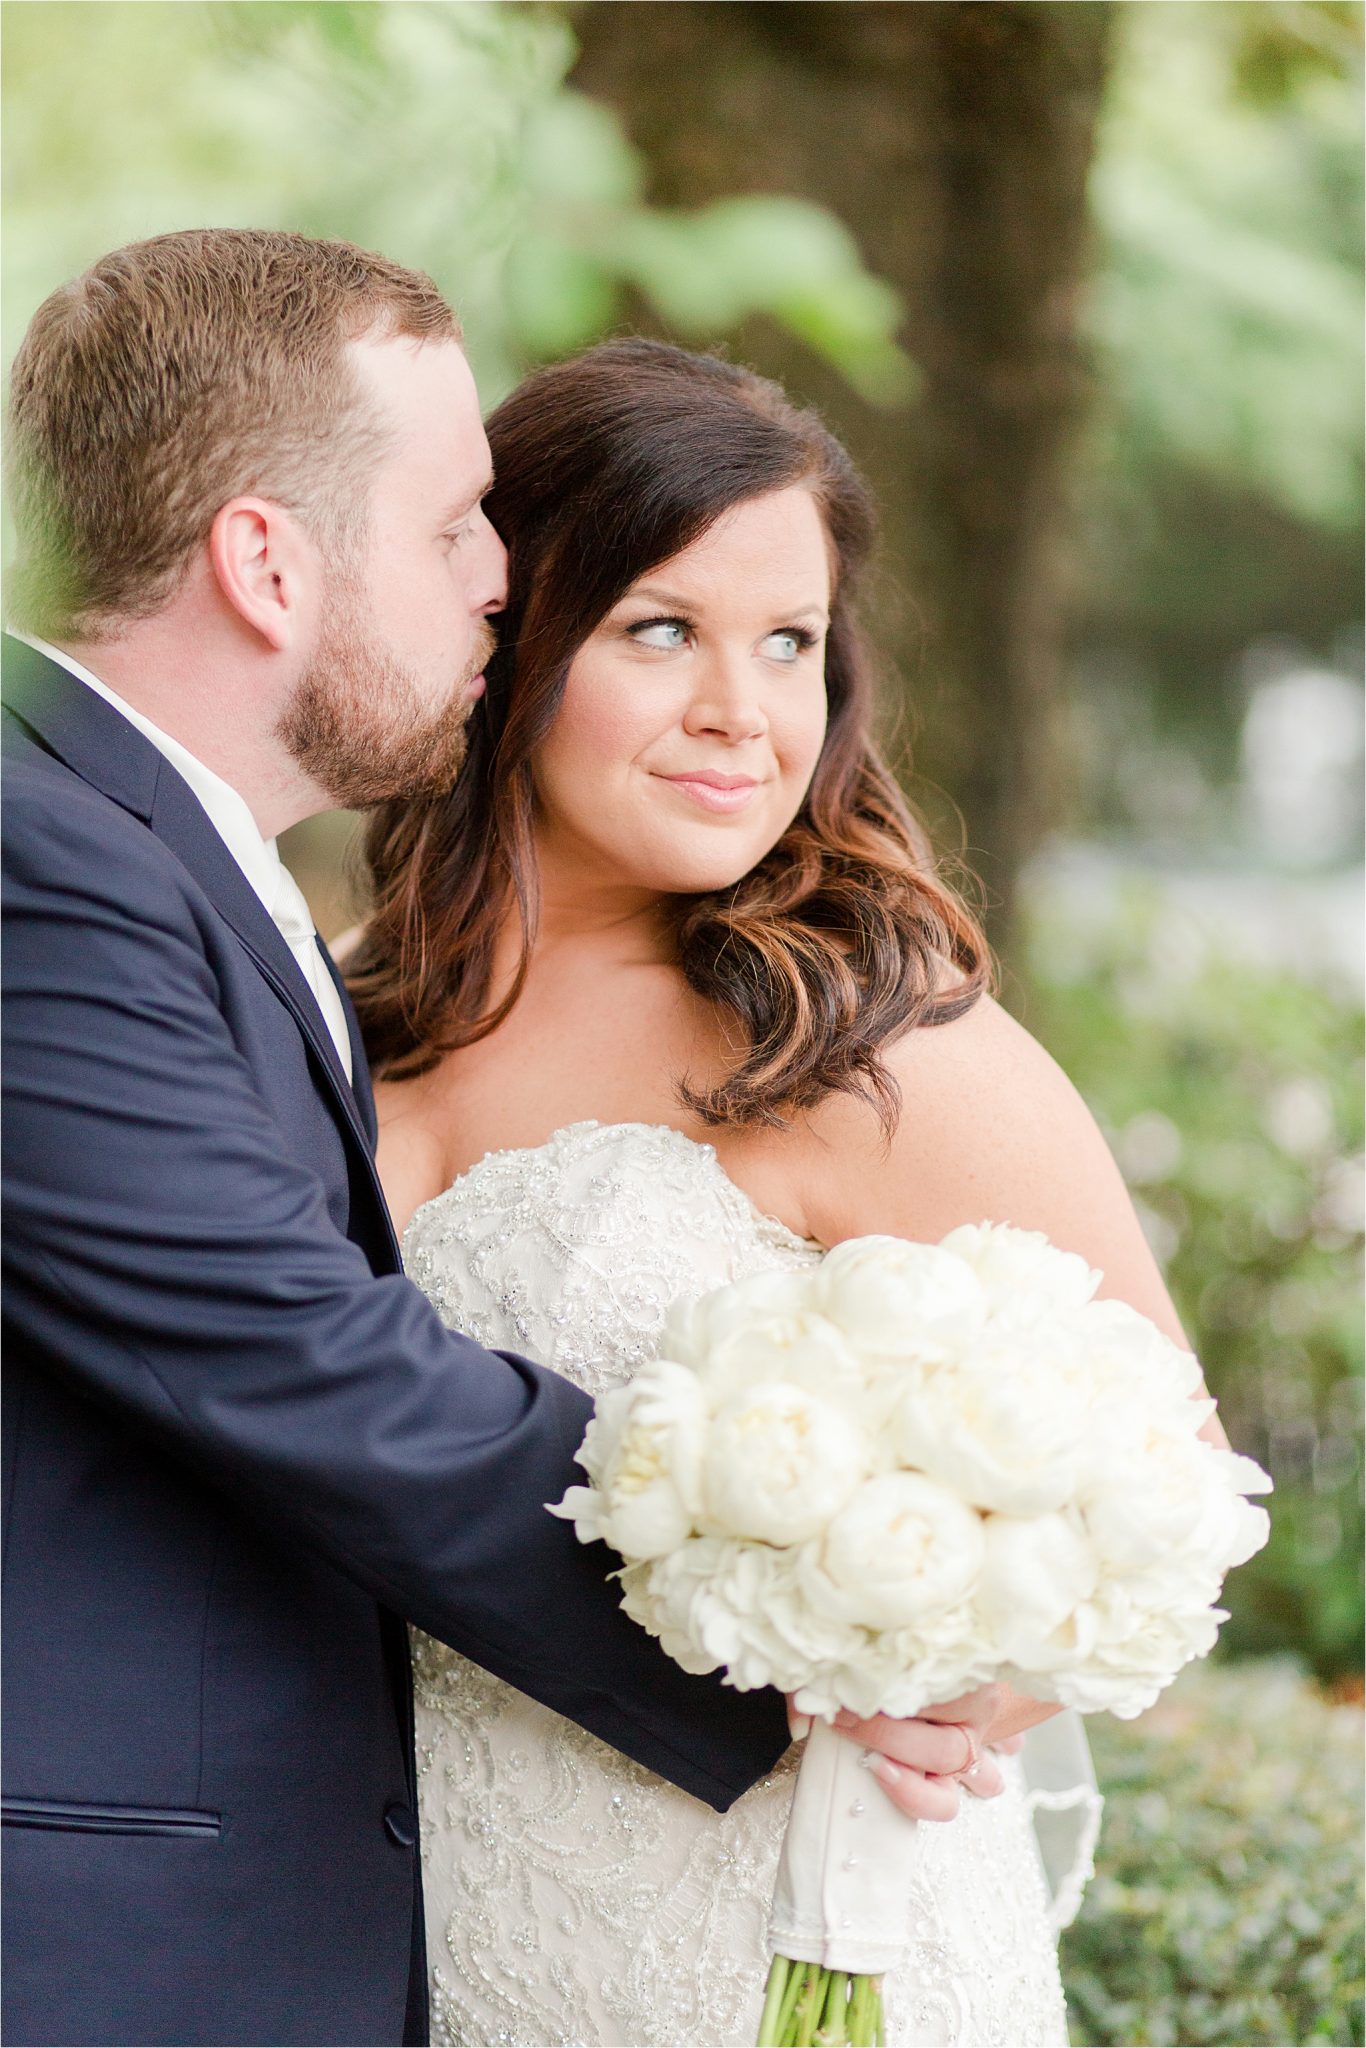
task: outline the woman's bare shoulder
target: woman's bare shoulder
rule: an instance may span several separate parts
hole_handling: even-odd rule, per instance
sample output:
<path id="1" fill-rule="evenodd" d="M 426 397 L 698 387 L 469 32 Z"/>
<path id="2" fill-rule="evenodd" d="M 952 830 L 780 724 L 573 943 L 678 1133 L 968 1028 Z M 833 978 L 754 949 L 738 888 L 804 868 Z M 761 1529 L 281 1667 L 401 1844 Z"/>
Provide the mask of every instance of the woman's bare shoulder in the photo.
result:
<path id="1" fill-rule="evenodd" d="M 856 1235 L 884 1232 L 932 1242 L 964 1222 L 997 1221 L 1042 1231 L 1063 1248 L 1079 1252 L 1106 1274 L 1104 1292 L 1120 1295 L 1176 1332 L 1178 1324 L 1116 1163 L 1094 1117 L 1073 1083 L 1042 1045 L 991 996 L 983 994 L 956 1020 L 912 1032 L 890 1049 L 885 1062 L 902 1096 L 899 1119 L 889 1140 L 868 1107 L 843 1097 L 822 1111 L 820 1135 L 824 1169 L 806 1204 L 815 1232 L 827 1243 Z"/>
<path id="2" fill-rule="evenodd" d="M 895 1131 L 888 1137 L 870 1103 L 845 1095 L 828 1098 L 813 1122 L 845 1204 L 883 1209 L 894 1200 L 935 1203 L 941 1184 L 977 1181 L 987 1170 L 997 1180 L 1022 1152 L 1037 1172 L 1040 1142 L 1047 1139 L 1051 1150 L 1079 1125 L 1095 1128 L 1077 1092 L 1050 1054 L 991 995 L 982 993 L 963 1014 L 947 1022 L 913 1030 L 884 1051 L 884 1065 L 901 1098 Z"/>

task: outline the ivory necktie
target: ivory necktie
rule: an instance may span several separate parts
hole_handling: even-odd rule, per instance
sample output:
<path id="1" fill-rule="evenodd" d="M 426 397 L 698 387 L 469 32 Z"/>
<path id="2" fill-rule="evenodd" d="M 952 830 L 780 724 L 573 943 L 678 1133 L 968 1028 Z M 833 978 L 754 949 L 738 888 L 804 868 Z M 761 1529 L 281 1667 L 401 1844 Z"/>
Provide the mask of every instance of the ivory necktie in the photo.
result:
<path id="1" fill-rule="evenodd" d="M 346 1018 L 341 999 L 320 951 L 315 925 L 302 891 L 286 867 L 281 862 L 272 913 L 273 919 L 295 958 L 317 1003 L 348 1079 L 352 1079 L 352 1057 Z"/>

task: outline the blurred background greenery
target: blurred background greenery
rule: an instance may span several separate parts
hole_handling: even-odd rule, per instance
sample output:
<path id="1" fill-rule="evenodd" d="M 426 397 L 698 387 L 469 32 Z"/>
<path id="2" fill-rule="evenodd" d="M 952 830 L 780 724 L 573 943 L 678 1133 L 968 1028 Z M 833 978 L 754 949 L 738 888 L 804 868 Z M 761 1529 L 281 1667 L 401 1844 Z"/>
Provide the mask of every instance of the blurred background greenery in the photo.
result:
<path id="1" fill-rule="evenodd" d="M 823 407 L 877 487 L 887 536 L 871 620 L 886 658 L 885 738 L 944 846 L 977 876 L 1009 1003 L 1073 1074 L 1109 1134 L 1235 1439 L 1277 1476 L 1272 1545 L 1234 1580 L 1221 1658 L 1281 1660 L 1201 1681 L 1226 1736 L 1243 1698 L 1276 1700 L 1305 1734 L 1360 1699 L 1362 1612 L 1361 558 L 1362 550 L 1361 6 L 1344 0 L 760 0 L 521 2 L 517 0 L 12 0 L 4 7 L 5 361 L 41 296 L 109 246 L 176 226 L 255 223 L 342 235 L 428 269 L 460 307 L 483 396 L 492 404 L 527 366 L 627 327 L 729 350 Z M 1359 2040 L 1360 1954 L 1342 1919 L 1347 1850 L 1335 1836 L 1296 1864 L 1317 1902 L 1280 1949 L 1248 1934 L 1290 1912 L 1274 1882 L 1247 1879 L 1252 1805 L 1191 1852 L 1192 1884 L 1259 1900 L 1236 1928 L 1209 1904 L 1162 1905 L 1141 1869 L 1154 1774 L 1186 1716 L 1103 1740 L 1118 1777 L 1103 1882 L 1069 1946 L 1076 2023 L 1092 2041 Z M 349 819 L 300 827 L 287 850 L 328 933 L 356 914 Z M 1155 1991 L 1120 1990 L 1097 1902 L 1145 1922 Z M 1276 1749 L 1257 1780 L 1313 1831 L 1322 1810 Z M 1259 1965 L 1229 1977 L 1190 1960 L 1210 1945 Z M 1181 1781 L 1205 1798 L 1215 1751 Z"/>

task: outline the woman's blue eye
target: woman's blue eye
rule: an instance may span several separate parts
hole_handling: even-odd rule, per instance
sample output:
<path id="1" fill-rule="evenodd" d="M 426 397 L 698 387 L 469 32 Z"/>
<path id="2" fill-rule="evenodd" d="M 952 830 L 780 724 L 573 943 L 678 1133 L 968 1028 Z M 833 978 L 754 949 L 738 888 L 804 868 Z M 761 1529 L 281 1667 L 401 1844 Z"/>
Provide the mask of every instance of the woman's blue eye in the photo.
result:
<path id="1" fill-rule="evenodd" d="M 686 643 L 687 629 L 680 620 L 656 620 L 644 622 L 630 629 L 631 637 L 644 645 L 668 651 L 675 651 Z"/>
<path id="2" fill-rule="evenodd" d="M 785 662 L 794 661 L 811 643 L 809 636 L 789 629 L 770 634 L 763 643 L 764 647 L 770 650 L 774 657 Z"/>

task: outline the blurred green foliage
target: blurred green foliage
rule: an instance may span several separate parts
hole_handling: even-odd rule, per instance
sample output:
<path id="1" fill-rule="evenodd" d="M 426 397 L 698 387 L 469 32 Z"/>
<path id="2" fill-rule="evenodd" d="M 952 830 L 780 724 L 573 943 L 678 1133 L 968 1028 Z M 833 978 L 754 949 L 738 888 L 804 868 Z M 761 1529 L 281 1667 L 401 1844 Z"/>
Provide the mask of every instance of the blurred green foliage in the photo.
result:
<path id="1" fill-rule="evenodd" d="M 1090 187 L 1099 242 L 1090 327 L 1106 358 L 1102 407 L 1129 475 L 1140 478 L 1153 462 L 1181 465 L 1238 488 L 1251 488 L 1298 517 L 1353 533 L 1361 511 L 1361 184 L 1359 10 L 1229 5 L 1186 7 L 1176 34 L 1170 7 L 1145 0 L 1120 10 L 1120 40 Z"/>
<path id="2" fill-rule="evenodd" d="M 1361 1670 L 1363 1537 L 1360 1441 L 1363 1336 L 1360 1301 L 1363 1113 L 1361 1005 L 1352 994 L 1221 956 L 1217 940 L 1187 913 L 1140 889 L 1093 930 L 1040 911 L 1030 932 L 1029 993 L 1020 1014 L 1077 1084 L 1113 1146 L 1235 1446 L 1266 1464 L 1276 1480 L 1270 1544 L 1230 1579 L 1222 1653 L 1294 1652 L 1324 1678 Z"/>
<path id="3" fill-rule="evenodd" d="M 1127 0 L 1115 10 L 1112 64 L 1090 183 L 1096 249 L 1084 316 L 1094 371 L 1093 400 L 1077 467 L 1071 702 L 1082 721 L 1068 792 L 1073 829 L 1114 833 L 1151 827 L 1144 792 L 1202 780 L 1215 791 L 1233 778 L 1245 693 L 1240 656 L 1259 635 L 1293 639 L 1321 661 L 1355 663 L 1361 623 L 1363 319 L 1362 7 L 1353 0 Z M 1188 837 L 1223 834 L 1218 806 L 1183 820 Z M 1135 814 L 1113 763 L 1141 795 Z"/>
<path id="4" fill-rule="evenodd" d="M 759 310 L 799 335 L 875 402 L 903 398 L 913 386 L 913 368 L 896 341 L 898 296 L 863 269 L 853 237 L 827 210 L 791 197 L 734 198 L 694 211 L 665 211 L 643 202 L 644 168 L 612 112 L 565 85 L 576 51 L 570 27 L 556 11 L 481 0 L 192 0 L 174 7 L 147 0 L 57 0 L 35 7 L 5 6 L 6 358 L 40 298 L 103 251 L 131 239 L 188 225 L 274 225 L 352 240 L 428 270 L 460 309 L 484 398 L 493 403 L 530 361 L 570 352 L 619 322 L 632 292 L 654 308 L 684 340 L 713 341 Z"/>
<path id="5" fill-rule="evenodd" d="M 1077 1922 L 1062 1937 L 1061 1960 L 1076 2043 L 1255 2044 L 1359 2043 L 1362 2038 L 1361 1711 L 1328 1704 L 1286 1665 L 1252 1663 L 1237 1668 L 1192 1666 L 1152 1711 L 1131 1724 L 1096 1715 L 1087 1723 L 1107 1806 L 1093 1878 Z"/>

